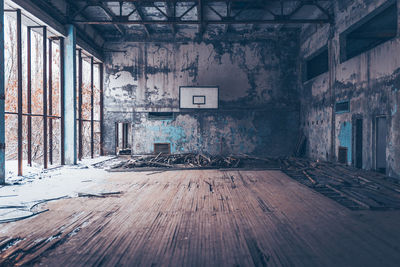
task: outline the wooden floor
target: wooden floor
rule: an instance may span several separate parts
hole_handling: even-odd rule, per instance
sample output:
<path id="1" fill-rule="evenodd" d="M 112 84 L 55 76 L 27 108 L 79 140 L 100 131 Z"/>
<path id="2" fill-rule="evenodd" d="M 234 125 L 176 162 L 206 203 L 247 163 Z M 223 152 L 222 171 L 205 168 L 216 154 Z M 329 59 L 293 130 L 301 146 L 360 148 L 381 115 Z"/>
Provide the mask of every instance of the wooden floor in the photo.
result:
<path id="1" fill-rule="evenodd" d="M 279 171 L 230 171 L 208 170 L 186 170 L 155 173 L 110 173 L 109 183 L 96 186 L 99 191 L 122 191 L 122 194 L 104 198 L 82 197 L 49 202 L 43 207 L 51 210 L 35 217 L 18 222 L 0 225 L 0 266 L 32 264 L 47 266 L 264 266 L 400 266 L 400 211 L 352 211 L 298 183 Z"/>

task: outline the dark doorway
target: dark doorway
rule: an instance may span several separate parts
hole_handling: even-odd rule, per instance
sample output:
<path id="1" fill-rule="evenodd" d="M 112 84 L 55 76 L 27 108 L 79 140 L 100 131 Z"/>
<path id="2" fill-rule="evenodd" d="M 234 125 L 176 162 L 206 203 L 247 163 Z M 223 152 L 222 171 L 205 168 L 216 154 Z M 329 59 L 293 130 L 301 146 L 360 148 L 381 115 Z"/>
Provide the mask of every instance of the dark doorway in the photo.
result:
<path id="1" fill-rule="evenodd" d="M 129 127 L 128 123 L 123 123 L 122 126 L 122 147 L 123 149 L 128 148 L 128 141 L 129 131 Z"/>
<path id="2" fill-rule="evenodd" d="M 363 136 L 363 121 L 361 118 L 357 118 L 355 122 L 355 130 L 354 128 L 355 136 L 355 147 L 354 145 L 355 152 L 354 150 L 355 156 L 355 167 L 360 169 L 362 168 L 362 164 Z"/>
<path id="3" fill-rule="evenodd" d="M 386 149 L 387 143 L 386 145 L 387 135 L 387 122 L 386 117 L 382 116 L 383 117 L 377 117 L 376 120 L 376 170 L 382 173 L 386 173 Z"/>
<path id="4" fill-rule="evenodd" d="M 115 134 L 116 154 L 130 154 L 130 148 L 131 144 L 130 139 L 130 124 L 128 123 L 118 123 L 118 121 L 115 125 Z"/>
<path id="5" fill-rule="evenodd" d="M 347 147 L 343 147 L 339 146 L 338 155 L 338 162 L 343 164 L 347 164 L 348 160 L 347 156 L 348 152 L 348 148 Z"/>

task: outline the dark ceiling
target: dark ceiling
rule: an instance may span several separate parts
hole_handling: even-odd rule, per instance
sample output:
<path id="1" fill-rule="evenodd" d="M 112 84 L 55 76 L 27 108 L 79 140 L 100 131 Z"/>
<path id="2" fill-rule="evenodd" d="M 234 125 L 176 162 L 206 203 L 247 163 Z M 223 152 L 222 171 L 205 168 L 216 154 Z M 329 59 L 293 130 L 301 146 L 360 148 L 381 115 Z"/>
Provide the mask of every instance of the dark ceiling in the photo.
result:
<path id="1" fill-rule="evenodd" d="M 331 2 L 327 0 L 323 1 L 262 0 L 194 0 L 119 0 L 76 0 L 69 2 L 69 15 L 67 16 L 72 23 L 82 25 L 92 25 L 105 40 L 114 40 L 126 37 L 142 39 L 161 35 L 168 38 L 193 38 L 207 36 L 259 31 L 288 24 L 292 27 L 298 27 L 303 24 L 314 23 L 324 24 L 333 21 L 329 10 Z"/>

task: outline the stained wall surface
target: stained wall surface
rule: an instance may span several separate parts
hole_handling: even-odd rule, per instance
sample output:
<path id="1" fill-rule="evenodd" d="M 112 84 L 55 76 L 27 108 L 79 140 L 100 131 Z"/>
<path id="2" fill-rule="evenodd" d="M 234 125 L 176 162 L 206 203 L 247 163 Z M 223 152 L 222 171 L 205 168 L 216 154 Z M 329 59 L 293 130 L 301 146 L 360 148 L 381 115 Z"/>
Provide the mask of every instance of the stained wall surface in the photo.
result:
<path id="1" fill-rule="evenodd" d="M 355 119 L 362 119 L 362 144 L 362 169 L 376 169 L 376 118 L 380 116 L 386 116 L 387 122 L 386 173 L 391 176 L 400 177 L 400 114 L 399 110 L 400 98 L 400 56 L 400 40 L 398 36 L 375 47 L 348 60 L 341 60 L 344 48 L 340 37 L 342 33 L 363 20 L 381 8 L 397 1 L 383 1 L 357 0 L 353 1 L 334 1 L 335 21 L 333 25 L 304 27 L 301 35 L 301 59 L 307 59 L 326 45 L 329 50 L 329 71 L 303 83 L 301 95 L 301 129 L 305 134 L 308 140 L 307 155 L 313 159 L 330 160 L 337 160 L 339 146 L 348 147 L 348 164 L 355 164 Z M 350 112 L 338 113 L 334 112 L 334 103 L 345 100 L 350 101 Z"/>
<path id="2" fill-rule="evenodd" d="M 299 50 L 298 31 L 287 31 L 262 38 L 192 42 L 140 42 L 110 43 L 107 48 L 111 51 L 106 55 L 105 88 L 105 148 L 108 153 L 113 153 L 115 149 L 115 122 L 128 122 L 133 127 L 130 136 L 134 154 L 154 153 L 154 143 L 170 143 L 172 153 L 185 152 L 206 152 L 212 154 L 235 154 L 242 153 L 262 155 L 288 155 L 292 153 L 297 139 L 299 126 L 299 103 L 298 90 Z M 179 86 L 219 86 L 219 108 L 210 110 L 187 110 L 179 109 Z M 148 112 L 174 112 L 172 119 L 154 120 L 148 117 Z"/>

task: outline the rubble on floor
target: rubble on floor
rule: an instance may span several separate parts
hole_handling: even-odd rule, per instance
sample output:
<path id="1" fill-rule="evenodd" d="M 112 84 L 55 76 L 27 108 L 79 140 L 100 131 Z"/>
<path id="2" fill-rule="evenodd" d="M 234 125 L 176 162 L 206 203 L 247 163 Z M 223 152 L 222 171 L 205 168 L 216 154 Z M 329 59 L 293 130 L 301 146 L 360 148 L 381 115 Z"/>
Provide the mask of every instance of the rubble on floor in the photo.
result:
<path id="1" fill-rule="evenodd" d="M 114 165 L 109 166 L 111 171 L 153 171 L 179 169 L 219 169 L 230 168 L 253 169 L 257 168 L 264 169 L 279 169 L 295 180 L 334 200 L 340 204 L 352 210 L 360 210 L 364 209 L 377 210 L 400 209 L 400 180 L 386 176 L 376 172 L 357 169 L 343 164 L 317 161 L 301 158 L 292 157 L 282 158 L 264 158 L 242 154 L 240 155 L 220 156 L 222 155 L 212 156 L 192 153 L 182 154 L 160 154 L 156 155 L 150 155 L 120 158 L 120 162 L 114 161 Z"/>
<path id="2" fill-rule="evenodd" d="M 287 158 L 281 160 L 281 169 L 289 176 L 303 184 L 332 199 L 350 209 L 356 210 L 365 209 L 377 210 L 396 209 L 400 209 L 400 180 L 375 172 L 358 169 L 343 164 L 327 162 L 313 161 L 302 158 Z"/>
<path id="3" fill-rule="evenodd" d="M 186 168 L 243 168 L 249 167 L 256 168 L 278 168 L 279 162 L 275 159 L 255 157 L 243 154 L 241 155 L 231 155 L 227 156 L 217 155 L 208 155 L 191 153 L 179 154 L 164 154 L 160 153 L 157 155 L 146 155 L 129 158 L 118 163 L 111 167 L 110 169 L 115 171 L 128 170 L 133 170 L 143 168 L 171 168 L 175 169 Z"/>

